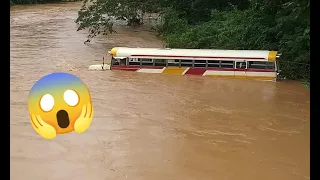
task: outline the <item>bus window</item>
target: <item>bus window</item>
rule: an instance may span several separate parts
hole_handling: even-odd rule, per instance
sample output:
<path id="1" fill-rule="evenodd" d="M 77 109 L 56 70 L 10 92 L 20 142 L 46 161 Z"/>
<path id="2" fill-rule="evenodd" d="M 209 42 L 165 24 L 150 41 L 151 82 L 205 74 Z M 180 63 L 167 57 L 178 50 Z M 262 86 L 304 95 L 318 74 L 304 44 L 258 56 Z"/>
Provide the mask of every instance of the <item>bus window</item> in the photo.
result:
<path id="1" fill-rule="evenodd" d="M 118 59 L 114 59 L 114 64 L 112 65 L 120 65 L 120 60 Z"/>
<path id="2" fill-rule="evenodd" d="M 266 65 L 266 69 L 275 69 L 275 62 L 267 62 Z"/>
<path id="3" fill-rule="evenodd" d="M 143 66 L 153 66 L 153 60 L 151 59 L 140 59 L 140 65 Z"/>
<path id="4" fill-rule="evenodd" d="M 167 60 L 167 66 L 172 66 L 179 67 L 179 60 Z"/>
<path id="5" fill-rule="evenodd" d="M 263 70 L 267 69 L 267 66 L 266 66 L 268 62 L 255 61 L 251 61 L 249 62 L 248 63 L 248 68 L 251 69 L 263 69 Z"/>
<path id="6" fill-rule="evenodd" d="M 194 62 L 194 66 L 195 68 L 199 67 L 200 68 L 205 68 L 206 66 L 206 60 L 195 60 Z"/>
<path id="7" fill-rule="evenodd" d="M 236 68 L 239 69 L 246 69 L 246 62 L 236 62 Z"/>
<path id="8" fill-rule="evenodd" d="M 137 65 L 135 66 L 140 65 L 140 59 L 136 58 L 129 58 L 129 65 Z"/>
<path id="9" fill-rule="evenodd" d="M 111 59 L 111 63 L 112 67 L 114 65 L 119 65 L 119 64 L 118 60 L 112 57 Z"/>
<path id="10" fill-rule="evenodd" d="M 126 61 L 127 59 L 125 57 L 124 59 L 120 59 L 120 65 L 126 65 Z"/>
<path id="11" fill-rule="evenodd" d="M 192 67 L 193 61 L 191 60 L 181 60 L 181 67 Z"/>
<path id="12" fill-rule="evenodd" d="M 221 61 L 221 67 L 224 68 L 234 68 L 234 61 Z"/>
<path id="13" fill-rule="evenodd" d="M 220 67 L 220 61 L 212 60 L 208 60 L 208 65 L 209 69 L 211 67 Z"/>
<path id="14" fill-rule="evenodd" d="M 166 60 L 158 59 L 153 60 L 155 61 L 154 64 L 156 66 L 166 66 Z"/>

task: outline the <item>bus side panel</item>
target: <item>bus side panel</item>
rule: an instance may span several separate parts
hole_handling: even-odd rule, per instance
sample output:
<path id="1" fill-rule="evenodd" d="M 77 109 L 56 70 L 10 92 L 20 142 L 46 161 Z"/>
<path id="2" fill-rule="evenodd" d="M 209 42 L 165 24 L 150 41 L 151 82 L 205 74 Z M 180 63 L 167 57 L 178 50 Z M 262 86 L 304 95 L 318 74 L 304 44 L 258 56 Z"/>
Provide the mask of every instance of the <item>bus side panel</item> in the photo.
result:
<path id="1" fill-rule="evenodd" d="M 233 72 L 235 73 L 235 78 L 242 79 L 246 79 L 247 78 L 247 74 L 246 71 L 237 71 Z"/>
<path id="2" fill-rule="evenodd" d="M 277 76 L 277 73 L 275 72 L 255 72 L 247 71 L 246 74 L 247 74 L 247 78 L 250 79 L 265 80 L 275 81 Z"/>
<path id="3" fill-rule="evenodd" d="M 233 71 L 220 71 L 220 76 L 223 77 L 227 77 L 234 78 L 235 74 L 235 72 Z"/>
<path id="4" fill-rule="evenodd" d="M 136 71 L 140 69 L 139 67 L 135 67 L 125 66 L 112 66 L 112 70 L 119 70 L 132 71 Z"/>
<path id="5" fill-rule="evenodd" d="M 221 70 L 223 71 L 215 70 L 208 70 L 202 75 L 205 76 L 220 77 L 234 77 L 235 73 L 234 75 L 234 71 L 225 71 Z"/>
<path id="6" fill-rule="evenodd" d="M 144 73 L 162 73 L 163 72 L 165 68 L 160 68 L 162 69 L 158 68 L 152 68 L 154 69 L 148 68 L 142 68 L 138 70 L 137 71 L 137 72 Z"/>

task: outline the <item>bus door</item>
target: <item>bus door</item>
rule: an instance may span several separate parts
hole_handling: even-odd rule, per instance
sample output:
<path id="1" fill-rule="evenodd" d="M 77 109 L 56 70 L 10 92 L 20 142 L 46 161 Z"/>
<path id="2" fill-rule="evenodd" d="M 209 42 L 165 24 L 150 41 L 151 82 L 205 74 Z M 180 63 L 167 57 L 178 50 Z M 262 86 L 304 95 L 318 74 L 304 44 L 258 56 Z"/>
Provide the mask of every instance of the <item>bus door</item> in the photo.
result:
<path id="1" fill-rule="evenodd" d="M 238 61 L 240 62 L 236 62 L 236 69 L 247 69 L 247 65 L 246 61 Z"/>
<path id="2" fill-rule="evenodd" d="M 235 77 L 238 78 L 246 78 L 247 74 L 246 75 L 247 66 L 247 62 L 245 61 L 236 61 L 235 64 Z"/>

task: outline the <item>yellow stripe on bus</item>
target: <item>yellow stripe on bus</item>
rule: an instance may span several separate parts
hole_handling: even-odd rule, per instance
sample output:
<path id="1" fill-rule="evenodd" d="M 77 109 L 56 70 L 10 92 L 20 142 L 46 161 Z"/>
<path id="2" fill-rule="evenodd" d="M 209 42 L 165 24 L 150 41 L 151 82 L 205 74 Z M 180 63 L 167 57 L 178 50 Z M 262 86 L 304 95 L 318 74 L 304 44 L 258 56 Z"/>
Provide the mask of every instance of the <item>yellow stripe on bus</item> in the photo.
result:
<path id="1" fill-rule="evenodd" d="M 235 75 L 235 78 L 238 79 L 247 79 L 247 76 L 241 75 Z"/>
<path id="2" fill-rule="evenodd" d="M 182 75 L 182 73 L 188 68 L 183 67 L 179 68 L 180 67 L 167 67 L 163 72 L 163 74 L 177 74 Z"/>
<path id="3" fill-rule="evenodd" d="M 275 80 L 276 78 L 275 77 L 261 76 L 247 76 L 247 79 L 264 80 Z"/>

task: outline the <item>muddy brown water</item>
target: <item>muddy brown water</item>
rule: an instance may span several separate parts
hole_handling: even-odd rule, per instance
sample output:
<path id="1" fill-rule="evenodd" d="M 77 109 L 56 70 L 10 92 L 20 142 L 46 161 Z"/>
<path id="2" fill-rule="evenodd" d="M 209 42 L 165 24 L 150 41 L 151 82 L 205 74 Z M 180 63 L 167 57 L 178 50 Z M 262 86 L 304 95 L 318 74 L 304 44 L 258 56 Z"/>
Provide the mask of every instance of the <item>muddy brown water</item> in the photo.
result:
<path id="1" fill-rule="evenodd" d="M 77 32 L 75 21 L 81 3 L 55 4 L 18 6 L 11 8 L 10 46 L 11 106 L 11 179 L 16 180 L 58 180 L 62 179 L 87 180 L 127 179 L 134 180 L 162 180 L 166 179 L 187 180 L 305 180 L 310 179 L 310 92 L 297 82 L 266 82 L 247 80 L 215 79 L 204 77 L 166 75 L 160 74 L 141 74 L 133 72 L 113 71 L 89 71 L 87 66 L 100 62 L 106 51 L 114 46 L 149 47 L 159 47 L 163 45 L 148 28 L 133 29 L 122 26 L 115 28 L 119 32 L 108 37 L 98 37 L 89 44 L 84 45 L 86 31 Z M 83 134 L 72 133 L 57 136 L 54 140 L 49 141 L 42 138 L 30 126 L 27 104 L 28 91 L 36 81 L 46 74 L 63 71 L 78 75 L 88 86 L 92 95 L 95 114 L 91 127 Z"/>

